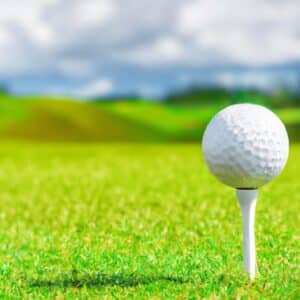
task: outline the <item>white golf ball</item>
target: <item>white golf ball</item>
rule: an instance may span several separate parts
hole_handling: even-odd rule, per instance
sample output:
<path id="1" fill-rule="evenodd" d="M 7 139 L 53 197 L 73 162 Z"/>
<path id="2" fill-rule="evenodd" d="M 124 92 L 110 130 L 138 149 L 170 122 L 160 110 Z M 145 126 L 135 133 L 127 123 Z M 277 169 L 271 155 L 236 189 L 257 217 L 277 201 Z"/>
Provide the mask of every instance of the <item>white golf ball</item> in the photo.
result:
<path id="1" fill-rule="evenodd" d="M 210 170 L 219 180 L 225 184 L 235 188 L 257 188 L 269 182 L 281 172 L 287 162 L 289 150 L 289 142 L 286 130 L 282 122 L 273 112 L 262 106 L 250 104 L 237 104 L 228 107 L 217 113 L 208 125 L 205 131 L 202 144 L 205 160 Z"/>

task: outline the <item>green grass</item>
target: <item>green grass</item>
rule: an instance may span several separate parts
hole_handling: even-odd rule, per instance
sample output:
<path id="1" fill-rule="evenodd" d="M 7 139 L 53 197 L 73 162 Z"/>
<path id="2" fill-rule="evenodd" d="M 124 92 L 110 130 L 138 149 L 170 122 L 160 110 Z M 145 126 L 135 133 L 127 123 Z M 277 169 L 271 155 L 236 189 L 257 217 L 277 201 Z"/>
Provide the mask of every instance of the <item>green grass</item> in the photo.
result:
<path id="1" fill-rule="evenodd" d="M 261 189 L 257 208 L 256 229 L 259 273 L 255 282 L 251 284 L 242 272 L 241 221 L 238 204 L 233 190 L 218 183 L 209 173 L 203 162 L 200 145 L 153 145 L 149 144 L 63 145 L 12 144 L 2 143 L 0 149 L 0 298 L 7 299 L 168 299 L 236 299 L 295 299 L 299 298 L 299 234 L 300 184 L 299 177 L 300 159 L 300 146 L 292 145 L 290 160 L 283 174 L 275 181 Z"/>
<path id="2" fill-rule="evenodd" d="M 167 105 L 163 103 L 139 102 L 140 103 L 122 102 L 114 102 L 106 104 L 97 104 L 107 111 L 115 114 L 115 115 L 135 121 L 141 124 L 144 124 L 151 128 L 154 128 L 158 131 L 162 132 L 172 140 L 178 141 L 187 140 L 199 140 L 207 124 L 214 114 L 222 108 L 214 105 L 206 107 L 187 107 L 172 105 Z"/>
<path id="3" fill-rule="evenodd" d="M 79 142 L 86 141 L 141 141 L 149 141 L 153 140 L 158 141 L 165 139 L 164 134 L 152 126 L 137 121 L 130 118 L 115 114 L 94 105 L 77 101 L 73 101 L 65 99 L 37 98 L 12 98 L 6 97 L 0 99 L 0 139 L 10 139 L 48 141 L 75 141 Z"/>
<path id="4" fill-rule="evenodd" d="M 224 107 L 224 103 L 215 103 L 203 105 L 184 105 L 143 101 L 132 101 L 82 102 L 69 99 L 55 99 L 44 97 L 16 97 L 4 95 L 0 95 L 0 139 L 11 140 L 47 141 L 54 142 L 70 141 L 81 142 L 85 141 L 126 142 L 146 142 L 160 142 L 165 141 L 169 142 L 196 141 L 200 140 L 207 124 L 214 114 Z M 300 142 L 300 108 L 282 108 L 275 111 L 286 125 L 291 142 Z M 255 98 L 248 100 L 254 102 Z"/>
<path id="5" fill-rule="evenodd" d="M 225 106 L 217 103 L 204 106 L 202 105 L 187 106 L 179 105 L 172 105 L 163 103 L 143 102 L 128 102 L 124 101 L 121 102 L 97 103 L 97 106 L 102 108 L 102 109 L 119 117 L 134 121 L 148 128 L 154 128 L 157 132 L 161 132 L 172 141 L 197 141 L 201 138 L 208 123 L 213 116 Z M 283 108 L 274 110 L 274 111 L 286 125 L 289 135 L 291 141 L 295 141 L 300 142 L 300 108 Z M 247 102 L 251 102 L 249 98 Z M 252 102 L 256 102 L 252 98 Z"/>

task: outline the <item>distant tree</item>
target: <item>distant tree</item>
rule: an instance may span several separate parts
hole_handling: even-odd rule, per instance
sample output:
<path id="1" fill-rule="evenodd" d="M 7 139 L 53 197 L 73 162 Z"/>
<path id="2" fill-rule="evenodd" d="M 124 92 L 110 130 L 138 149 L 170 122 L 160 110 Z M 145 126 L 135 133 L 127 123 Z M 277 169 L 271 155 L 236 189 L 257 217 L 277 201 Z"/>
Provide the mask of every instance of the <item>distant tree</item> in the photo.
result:
<path id="1" fill-rule="evenodd" d="M 295 101 L 297 106 L 300 106 L 300 71 L 298 74 L 297 86 L 296 89 Z"/>
<path id="2" fill-rule="evenodd" d="M 246 89 L 248 90 L 243 89 L 240 89 L 232 91 L 232 102 L 233 104 L 240 103 L 246 103 L 244 102 L 250 103 L 264 105 L 269 106 L 269 95 L 266 93 L 264 93 L 255 89 Z"/>
<path id="3" fill-rule="evenodd" d="M 202 105 L 221 104 L 230 103 L 230 95 L 229 91 L 221 87 L 208 87 L 190 86 L 184 90 L 169 95 L 165 100 L 168 103 L 172 104 L 193 105 Z"/>
<path id="4" fill-rule="evenodd" d="M 8 94 L 8 90 L 6 86 L 2 84 L 0 84 L 0 95 L 4 95 Z"/>
<path id="5" fill-rule="evenodd" d="M 119 94 L 114 94 L 108 95 L 104 97 L 95 97 L 91 99 L 93 102 L 101 102 L 101 103 L 113 101 L 133 101 L 140 101 L 143 99 L 138 94 L 134 93 L 127 93 L 121 94 L 121 93 Z"/>

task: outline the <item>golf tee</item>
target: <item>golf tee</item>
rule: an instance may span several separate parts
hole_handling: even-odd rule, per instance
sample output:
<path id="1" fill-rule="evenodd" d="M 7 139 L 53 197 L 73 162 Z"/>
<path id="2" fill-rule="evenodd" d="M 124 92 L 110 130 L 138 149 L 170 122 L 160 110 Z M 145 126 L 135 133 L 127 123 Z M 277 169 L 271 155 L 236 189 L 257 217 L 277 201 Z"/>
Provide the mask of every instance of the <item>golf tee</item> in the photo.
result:
<path id="1" fill-rule="evenodd" d="M 236 193 L 240 206 L 242 215 L 243 231 L 243 242 L 244 264 L 244 271 L 249 274 L 251 280 L 255 279 L 256 263 L 255 235 L 254 226 L 255 228 L 255 210 L 258 193 L 258 189 L 237 189 Z"/>

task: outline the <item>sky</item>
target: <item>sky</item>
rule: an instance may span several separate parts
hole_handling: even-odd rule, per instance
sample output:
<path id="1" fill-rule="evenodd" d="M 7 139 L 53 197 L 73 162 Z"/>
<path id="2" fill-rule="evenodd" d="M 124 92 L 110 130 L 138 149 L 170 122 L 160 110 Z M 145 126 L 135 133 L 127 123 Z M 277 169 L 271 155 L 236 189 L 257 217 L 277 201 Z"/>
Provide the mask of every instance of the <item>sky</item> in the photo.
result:
<path id="1" fill-rule="evenodd" d="M 44 94 L 74 96 L 80 98 L 103 97 L 112 95 L 138 94 L 144 97 L 158 98 L 172 91 L 184 89 L 192 84 L 207 85 L 218 85 L 228 87 L 254 87 L 262 89 L 269 89 L 279 86 L 286 86 L 295 90 L 300 84 L 300 0 L 243 0 L 80 0 L 0 0 L 0 83 L 16 94 Z"/>

